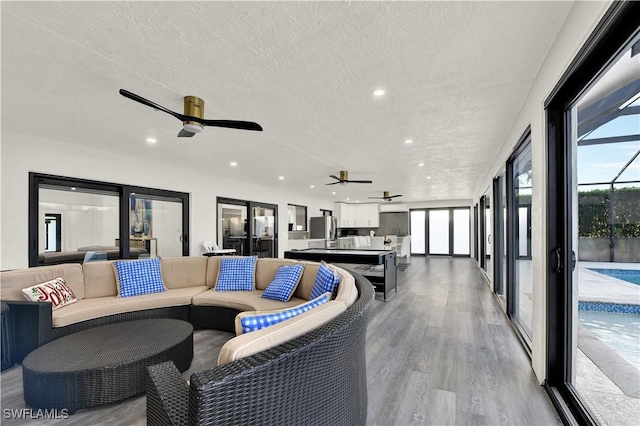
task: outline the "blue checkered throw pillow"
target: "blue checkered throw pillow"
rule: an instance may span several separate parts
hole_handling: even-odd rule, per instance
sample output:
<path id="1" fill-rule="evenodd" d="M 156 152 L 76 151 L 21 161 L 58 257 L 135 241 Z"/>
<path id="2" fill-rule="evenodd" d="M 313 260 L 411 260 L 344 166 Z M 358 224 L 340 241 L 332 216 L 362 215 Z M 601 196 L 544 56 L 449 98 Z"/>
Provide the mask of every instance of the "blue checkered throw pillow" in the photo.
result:
<path id="1" fill-rule="evenodd" d="M 128 297 L 151 293 L 163 292 L 165 289 L 161 273 L 160 258 L 155 258 L 131 261 L 118 261 L 114 262 L 114 267 L 116 268 L 118 281 L 120 292 L 120 297 Z"/>
<path id="2" fill-rule="evenodd" d="M 337 288 L 339 281 L 339 276 L 330 268 L 324 264 L 321 264 L 318 270 L 311 293 L 308 300 L 312 300 L 327 292 L 332 294 L 335 298 L 335 292 Z"/>
<path id="3" fill-rule="evenodd" d="M 276 300 L 284 302 L 289 301 L 293 293 L 299 282 L 303 272 L 304 266 L 303 262 L 289 266 L 281 266 L 278 270 L 273 280 L 265 290 L 261 298 Z"/>
<path id="4" fill-rule="evenodd" d="M 247 333 L 252 331 L 256 331 L 281 322 L 299 315 L 323 304 L 327 303 L 330 299 L 330 294 L 325 294 L 318 298 L 295 307 L 277 312 L 260 314 L 243 317 L 241 318 L 242 332 Z"/>
<path id="5" fill-rule="evenodd" d="M 220 270 L 215 288 L 216 291 L 254 291 L 255 266 L 257 257 L 253 256 L 249 257 L 221 257 Z"/>

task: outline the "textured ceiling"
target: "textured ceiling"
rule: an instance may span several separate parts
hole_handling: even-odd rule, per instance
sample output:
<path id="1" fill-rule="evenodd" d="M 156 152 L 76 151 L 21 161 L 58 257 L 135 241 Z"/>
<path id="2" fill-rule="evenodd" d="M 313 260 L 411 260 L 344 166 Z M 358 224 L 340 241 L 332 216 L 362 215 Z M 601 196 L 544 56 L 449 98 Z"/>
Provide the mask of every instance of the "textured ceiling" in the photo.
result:
<path id="1" fill-rule="evenodd" d="M 2 127 L 44 137 L 189 168 L 228 174 L 249 182 L 283 186 L 292 191 L 335 199 L 363 200 L 369 196 L 381 196 L 385 190 L 406 195 L 399 200 L 470 199 L 517 116 L 545 56 L 570 9 L 573 2 L 41 2 L 2 2 Z M 181 113 L 183 95 L 194 95 L 205 99 L 205 118 L 256 121 L 264 127 L 263 133 L 209 127 L 193 138 L 176 138 L 182 124 L 177 119 L 119 96 L 119 88 L 126 89 Z M 372 179 L 373 185 L 323 186 L 342 170 L 348 170 L 352 179 Z M 372 91 L 382 86 L 388 94 L 374 99 Z M 151 147 L 144 140 L 153 135 L 159 142 Z M 238 167 L 230 168 L 229 161 L 238 161 Z"/>

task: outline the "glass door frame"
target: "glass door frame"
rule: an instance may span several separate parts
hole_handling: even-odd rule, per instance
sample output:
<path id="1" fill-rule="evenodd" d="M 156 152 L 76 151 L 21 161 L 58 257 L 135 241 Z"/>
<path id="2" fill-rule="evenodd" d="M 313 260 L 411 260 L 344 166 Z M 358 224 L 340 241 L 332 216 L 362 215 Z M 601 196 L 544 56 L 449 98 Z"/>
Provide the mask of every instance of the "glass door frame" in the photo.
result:
<path id="1" fill-rule="evenodd" d="M 598 424 L 586 408 L 571 381 L 573 337 L 572 332 L 572 238 L 571 193 L 574 183 L 572 177 L 572 142 L 569 109 L 601 71 L 613 61 L 627 46 L 638 31 L 638 16 L 640 16 L 640 2 L 613 2 L 544 103 L 547 125 L 547 233 L 546 237 L 547 269 L 546 374 L 545 387 L 565 424 L 571 422 L 573 417 L 581 424 Z"/>
<path id="2" fill-rule="evenodd" d="M 465 210 L 469 211 L 469 220 L 471 221 L 471 207 L 459 206 L 461 207 L 443 207 L 419 209 L 412 209 L 412 211 L 417 210 L 425 210 L 425 256 L 442 256 L 465 257 L 471 257 L 471 251 L 470 249 L 468 254 L 454 254 L 454 210 Z M 440 253 L 436 254 L 430 253 L 429 236 L 429 217 L 431 211 L 448 211 L 448 225 L 449 245 L 449 249 L 448 253 Z M 471 240 L 471 226 L 469 226 L 469 237 Z M 469 247 L 471 249 L 471 243 Z"/>
<path id="3" fill-rule="evenodd" d="M 506 185 L 507 175 L 505 171 L 501 171 L 498 176 L 493 179 L 493 204 L 494 208 L 493 221 L 493 248 L 494 252 L 493 277 L 493 291 L 500 303 L 503 309 L 507 310 L 506 301 L 511 293 L 509 289 L 509 270 L 508 253 L 509 247 L 508 242 L 504 234 L 507 230 L 503 224 L 506 219 L 503 215 L 509 216 L 507 205 L 502 206 L 502 185 Z M 507 250 L 507 261 L 504 262 L 503 252 Z M 503 245 L 507 241 L 506 247 Z"/>
<path id="4" fill-rule="evenodd" d="M 423 235 L 425 252 L 423 253 L 417 253 L 411 252 L 410 255 L 413 256 L 428 256 L 428 233 L 427 235 L 428 230 L 427 225 L 428 227 L 428 209 L 424 208 L 419 208 L 417 209 L 409 209 L 409 235 L 413 237 L 413 233 L 411 227 L 411 213 L 415 211 L 421 211 L 425 212 L 424 229 L 425 230 Z M 413 248 L 413 245 L 410 246 Z"/>
<path id="5" fill-rule="evenodd" d="M 253 213 L 254 208 L 259 208 L 272 209 L 274 212 L 274 238 L 273 253 L 277 259 L 279 254 L 278 249 L 278 240 L 279 236 L 278 229 L 278 205 L 274 204 L 259 202 L 223 197 L 218 196 L 216 199 L 216 216 L 217 214 L 219 204 L 228 204 L 240 206 L 247 208 L 247 241 L 246 245 L 248 248 L 246 256 L 253 256 L 254 251 L 253 242 L 253 218 L 254 220 Z M 215 234 L 217 240 L 219 237 L 219 228 L 220 218 L 217 218 Z"/>
<path id="6" fill-rule="evenodd" d="M 130 258 L 130 248 L 129 239 L 130 235 L 129 220 L 129 199 L 132 193 L 144 194 L 164 198 L 174 198 L 182 202 L 182 256 L 189 256 L 189 217 L 190 195 L 187 193 L 151 188 L 105 182 L 76 178 L 29 172 L 28 234 L 28 257 L 29 267 L 39 266 L 38 256 L 39 220 L 39 191 L 41 186 L 67 188 L 74 187 L 97 191 L 109 192 L 119 197 L 119 229 L 120 249 L 119 258 L 124 259 Z"/>

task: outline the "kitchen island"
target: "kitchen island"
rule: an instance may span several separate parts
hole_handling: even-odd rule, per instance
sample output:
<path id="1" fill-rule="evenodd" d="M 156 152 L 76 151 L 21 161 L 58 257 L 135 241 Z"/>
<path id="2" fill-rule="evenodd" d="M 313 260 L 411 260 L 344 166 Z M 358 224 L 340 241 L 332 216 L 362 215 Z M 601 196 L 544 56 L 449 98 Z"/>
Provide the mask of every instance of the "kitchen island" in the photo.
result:
<path id="1" fill-rule="evenodd" d="M 365 272 L 358 271 L 375 285 L 377 291 L 382 292 L 384 301 L 393 288 L 397 293 L 397 260 L 395 251 L 387 250 L 361 250 L 327 249 L 308 249 L 304 250 L 295 250 L 285 251 L 284 256 L 285 258 L 301 260 L 324 261 L 330 263 L 345 263 L 358 264 L 383 265 L 383 274 L 369 274 Z"/>

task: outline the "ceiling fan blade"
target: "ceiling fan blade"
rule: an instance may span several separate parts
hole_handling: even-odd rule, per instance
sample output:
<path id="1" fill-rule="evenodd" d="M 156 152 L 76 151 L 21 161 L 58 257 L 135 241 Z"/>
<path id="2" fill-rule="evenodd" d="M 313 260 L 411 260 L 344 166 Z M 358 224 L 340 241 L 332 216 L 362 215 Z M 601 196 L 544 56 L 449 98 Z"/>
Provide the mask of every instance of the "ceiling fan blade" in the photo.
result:
<path id="1" fill-rule="evenodd" d="M 370 180 L 345 180 L 345 182 L 352 183 L 365 183 L 369 184 L 374 183 Z"/>
<path id="2" fill-rule="evenodd" d="M 162 106 L 133 93 L 123 89 L 120 89 L 119 92 L 121 95 L 142 104 L 158 110 L 162 111 L 175 117 L 182 121 L 187 121 L 185 116 L 176 112 L 170 110 Z"/>
<path id="3" fill-rule="evenodd" d="M 334 175 L 330 175 L 329 177 L 333 178 L 339 181 L 340 179 L 340 178 Z"/>
<path id="4" fill-rule="evenodd" d="M 177 136 L 178 137 L 192 137 L 196 134 L 195 133 L 187 131 L 188 130 L 182 129 Z"/>
<path id="5" fill-rule="evenodd" d="M 324 185 L 333 185 L 341 183 L 339 182 L 335 182 L 326 184 Z"/>
<path id="6" fill-rule="evenodd" d="M 245 121 L 227 120 L 212 120 L 200 119 L 196 117 L 192 117 L 195 119 L 192 121 L 196 121 L 206 126 L 222 127 L 227 128 L 246 130 L 259 131 L 263 131 L 263 129 L 258 123 Z"/>
<path id="7" fill-rule="evenodd" d="M 395 195 L 387 197 L 389 198 L 389 199 L 398 197 L 402 197 L 402 195 L 398 194 L 400 195 Z"/>

